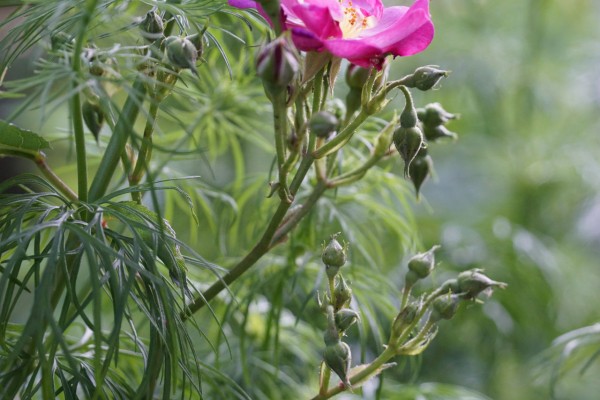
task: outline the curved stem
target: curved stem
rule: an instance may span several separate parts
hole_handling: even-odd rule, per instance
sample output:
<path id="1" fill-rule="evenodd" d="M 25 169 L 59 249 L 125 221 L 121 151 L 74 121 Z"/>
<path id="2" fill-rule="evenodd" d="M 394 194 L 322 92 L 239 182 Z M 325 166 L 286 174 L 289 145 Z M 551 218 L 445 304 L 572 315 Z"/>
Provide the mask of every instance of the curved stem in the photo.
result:
<path id="1" fill-rule="evenodd" d="M 336 151 L 345 145 L 352 137 L 356 131 L 359 126 L 368 118 L 369 114 L 362 109 L 361 110 L 358 115 L 336 136 L 327 143 L 313 152 L 312 155 L 315 159 L 321 158 Z"/>

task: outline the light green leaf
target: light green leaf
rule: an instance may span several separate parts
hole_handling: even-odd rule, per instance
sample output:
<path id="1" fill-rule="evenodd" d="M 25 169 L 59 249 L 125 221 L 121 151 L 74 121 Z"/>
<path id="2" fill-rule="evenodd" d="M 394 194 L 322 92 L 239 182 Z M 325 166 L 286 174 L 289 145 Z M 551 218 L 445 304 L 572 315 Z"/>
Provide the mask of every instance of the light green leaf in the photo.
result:
<path id="1" fill-rule="evenodd" d="M 0 149 L 24 152 L 34 154 L 43 149 L 50 148 L 50 144 L 43 138 L 34 132 L 22 129 L 14 125 L 1 120 L 0 121 Z"/>

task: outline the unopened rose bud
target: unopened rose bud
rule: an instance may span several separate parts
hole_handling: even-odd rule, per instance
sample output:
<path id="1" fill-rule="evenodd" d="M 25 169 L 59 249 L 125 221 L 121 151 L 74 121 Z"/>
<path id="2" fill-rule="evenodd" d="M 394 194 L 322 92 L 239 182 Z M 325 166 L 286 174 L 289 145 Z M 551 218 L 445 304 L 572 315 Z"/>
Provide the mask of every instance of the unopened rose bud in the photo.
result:
<path id="1" fill-rule="evenodd" d="M 432 88 L 444 77 L 448 76 L 449 71 L 442 70 L 437 68 L 437 66 L 425 66 L 416 69 L 406 84 L 407 87 L 416 88 L 423 91 L 426 91 Z"/>
<path id="2" fill-rule="evenodd" d="M 322 260 L 327 268 L 326 272 L 327 272 L 328 277 L 332 278 L 338 273 L 339 269 L 345 264 L 346 260 L 346 248 L 339 243 L 336 238 L 337 238 L 338 234 L 336 234 L 331 237 L 329 242 L 324 249 L 322 255 Z"/>
<path id="3" fill-rule="evenodd" d="M 433 168 L 433 162 L 432 158 L 428 155 L 426 147 L 422 147 L 415 158 L 410 165 L 409 170 L 409 175 L 412 182 L 415 188 L 416 196 L 419 197 L 420 189 L 422 185 L 429 176 Z"/>
<path id="4" fill-rule="evenodd" d="M 359 314 L 355 311 L 351 309 L 345 308 L 341 309 L 335 313 L 335 323 L 337 328 L 339 332 L 343 333 L 352 325 L 357 322 L 360 318 Z"/>
<path id="5" fill-rule="evenodd" d="M 441 138 L 457 139 L 457 134 L 453 132 L 448 130 L 445 126 L 441 125 L 431 127 L 433 126 L 424 126 L 423 131 L 424 135 L 427 140 L 432 142 L 436 141 Z"/>
<path id="6" fill-rule="evenodd" d="M 473 269 L 471 270 L 460 273 L 457 279 L 458 283 L 458 292 L 466 299 L 472 299 L 479 295 L 480 293 L 491 290 L 495 287 L 498 287 L 502 289 L 506 288 L 507 284 L 503 282 L 498 282 L 491 279 L 482 273 L 484 271 L 480 269 Z"/>
<path id="7" fill-rule="evenodd" d="M 431 320 L 435 322 L 443 319 L 448 320 L 454 317 L 458 308 L 461 298 L 459 295 L 449 293 L 439 297 L 434 300 L 432 305 Z"/>
<path id="8" fill-rule="evenodd" d="M 326 346 L 324 353 L 324 360 L 328 367 L 332 369 L 339 377 L 346 388 L 351 386 L 348 377 L 348 371 L 350 370 L 351 362 L 351 352 L 349 346 L 345 343 L 339 340 L 337 343 Z"/>
<path id="9" fill-rule="evenodd" d="M 368 79 L 371 72 L 371 69 L 364 68 L 354 64 L 350 64 L 347 69 L 345 76 L 346 82 L 349 88 L 354 89 L 361 89 L 366 83 Z"/>
<path id="10" fill-rule="evenodd" d="M 297 55 L 287 37 L 280 36 L 262 48 L 257 57 L 256 70 L 258 75 L 261 79 L 268 94 L 272 96 L 286 91 L 288 86 L 295 78 L 300 68 L 300 64 Z"/>
<path id="11" fill-rule="evenodd" d="M 393 140 L 396 148 L 404 161 L 404 176 L 410 176 L 409 167 L 422 147 L 424 142 L 422 131 L 417 127 L 407 128 L 401 127 L 394 132 Z"/>
<path id="12" fill-rule="evenodd" d="M 392 327 L 392 336 L 400 336 L 406 327 L 412 324 L 421 310 L 421 302 L 411 302 L 404 307 L 396 317 L 393 322 Z"/>
<path id="13" fill-rule="evenodd" d="M 312 116 L 310 120 L 309 125 L 311 132 L 315 134 L 317 137 L 326 138 L 336 131 L 339 125 L 339 120 L 331 113 L 327 111 L 320 111 Z"/>
<path id="14" fill-rule="evenodd" d="M 333 305 L 335 310 L 338 310 L 346 306 L 350 303 L 352 296 L 352 290 L 343 277 L 340 275 L 336 285 L 334 291 L 335 304 Z"/>
<path id="15" fill-rule="evenodd" d="M 435 266 L 435 257 L 434 252 L 441 247 L 439 245 L 435 245 L 429 250 L 423 253 L 417 254 L 410 259 L 408 263 L 408 267 L 411 271 L 415 272 L 420 279 L 427 278 L 433 270 Z"/>
<path id="16" fill-rule="evenodd" d="M 152 10 L 147 13 L 145 17 L 140 24 L 141 33 L 144 38 L 149 41 L 152 42 L 162 37 L 164 28 L 164 23 L 162 18 L 156 11 Z"/>
<path id="17" fill-rule="evenodd" d="M 457 114 L 450 113 L 443 108 L 440 103 L 430 103 L 423 108 L 417 110 L 419 118 L 423 123 L 424 125 L 435 126 L 440 125 L 444 125 L 451 120 L 458 118 Z"/>
<path id="18" fill-rule="evenodd" d="M 195 34 L 187 36 L 186 39 L 190 41 L 193 45 L 196 50 L 198 59 L 202 56 L 204 48 L 203 35 L 202 33 L 195 33 Z"/>
<path id="19" fill-rule="evenodd" d="M 165 39 L 165 50 L 167 58 L 171 65 L 176 69 L 190 69 L 197 76 L 196 66 L 197 56 L 197 51 L 192 42 L 185 38 L 173 36 L 170 36 Z"/>

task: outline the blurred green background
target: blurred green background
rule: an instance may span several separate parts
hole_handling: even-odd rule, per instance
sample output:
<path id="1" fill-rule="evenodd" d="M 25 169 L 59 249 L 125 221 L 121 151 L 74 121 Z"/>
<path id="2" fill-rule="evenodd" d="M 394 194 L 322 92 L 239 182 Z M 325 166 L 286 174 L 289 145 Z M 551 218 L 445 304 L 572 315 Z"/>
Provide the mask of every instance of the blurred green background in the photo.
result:
<path id="1" fill-rule="evenodd" d="M 364 398 L 403 399 L 550 399 L 595 399 L 600 388 L 600 361 L 585 364 L 600 352 L 600 330 L 596 327 L 565 348 L 552 342 L 561 335 L 599 322 L 600 251 L 600 2 L 593 0 L 432 0 L 431 10 L 438 35 L 425 53 L 392 62 L 391 76 L 395 79 L 422 65 L 435 64 L 453 72 L 437 91 L 414 94 L 417 106 L 439 101 L 448 110 L 462 115 L 448 127 L 459 134 L 459 140 L 429 147 L 435 164 L 435 177 L 424 184 L 420 202 L 411 201 L 416 216 L 403 222 L 418 228 L 416 241 L 426 248 L 440 242 L 440 266 L 433 281 L 440 284 L 450 272 L 483 267 L 492 278 L 509 283 L 508 290 L 496 292 L 483 306 L 475 304 L 442 326 L 436 339 L 419 361 L 385 374 L 384 392 L 378 392 L 375 385 L 365 387 Z M 197 317 L 206 329 L 219 357 L 202 340 L 198 352 L 258 398 L 275 398 L 275 393 L 314 394 L 322 334 L 312 327 L 309 300 L 319 283 L 318 245 L 338 224 L 326 231 L 301 230 L 297 246 L 293 243 L 265 260 L 260 270 L 242 281 L 246 289 L 237 288 L 240 303 L 215 304 L 216 314 L 228 321 L 222 326 L 229 342 L 223 340 L 209 315 Z M 170 168 L 209 177 L 209 183 L 193 196 L 196 202 L 207 207 L 198 213 L 214 214 L 206 232 L 196 232 L 188 217 L 173 220 L 179 236 L 189 241 L 207 259 L 226 265 L 247 250 L 262 227 L 242 225 L 267 207 L 262 201 L 270 158 L 258 158 L 249 147 L 264 148 L 262 140 L 245 138 L 242 147 L 230 138 L 201 142 L 200 146 L 218 145 L 220 157 L 178 163 Z M 202 88 L 207 96 L 201 100 L 207 115 L 221 117 L 214 125 L 231 123 L 232 114 L 252 120 L 246 128 L 252 134 L 263 129 L 267 107 L 246 62 L 233 67 L 238 80 L 232 84 L 225 79 Z M 392 316 L 397 298 L 380 299 L 372 288 L 401 281 L 404 253 L 413 243 L 400 243 L 393 234 L 379 244 L 388 253 L 372 255 L 374 260 L 389 263 L 373 281 L 355 289 L 359 301 L 368 298 Z M 350 278 L 358 282 L 370 273 L 359 269 L 373 260 L 355 249 Z M 366 345 L 362 356 L 370 358 L 377 349 L 379 336 L 363 333 L 349 339 Z M 240 187 L 253 188 L 234 218 L 230 199 L 221 190 L 235 197 Z M 231 149 L 249 154 L 243 165 L 222 155 Z M 53 126 L 67 126 L 60 116 L 44 122 Z M 187 208 L 180 203 L 166 213 L 168 217 Z M 368 218 L 353 210 L 358 228 Z M 310 254 L 302 244 L 312 241 L 317 244 Z M 341 193 L 338 200 L 352 200 L 352 193 Z M 404 106 L 398 97 L 388 110 Z M 401 177 L 399 160 L 391 168 Z M 73 172 L 73 166 L 57 170 L 64 173 Z M 207 240 L 212 236 L 231 236 L 226 239 Z M 435 386 L 426 382 L 465 387 Z M 298 267 L 283 270 L 276 268 L 285 265 Z M 232 235 L 243 228 L 247 235 Z M 360 329 L 378 324 L 368 321 Z"/>

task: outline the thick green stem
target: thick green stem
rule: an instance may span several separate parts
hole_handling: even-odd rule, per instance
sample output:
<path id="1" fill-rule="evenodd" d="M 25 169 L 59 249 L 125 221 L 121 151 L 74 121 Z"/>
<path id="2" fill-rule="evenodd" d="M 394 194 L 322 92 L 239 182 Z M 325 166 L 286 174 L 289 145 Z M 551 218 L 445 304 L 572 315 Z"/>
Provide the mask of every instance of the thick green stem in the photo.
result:
<path id="1" fill-rule="evenodd" d="M 287 183 L 287 172 L 288 172 L 286 164 L 286 141 L 288 134 L 288 123 L 287 116 L 286 95 L 285 91 L 274 96 L 273 100 L 275 147 L 276 147 L 279 182 L 279 191 L 281 199 L 290 203 L 293 200 L 289 191 Z"/>
<path id="2" fill-rule="evenodd" d="M 323 360 L 322 364 L 321 362 L 320 375 L 319 396 L 324 396 L 326 395 L 329 384 L 331 373 L 331 369 L 327 366 L 325 362 Z"/>
<path id="3" fill-rule="evenodd" d="M 129 137 L 133 128 L 134 123 L 139 111 L 146 90 L 144 81 L 142 76 L 138 76 L 134 82 L 128 97 L 119 116 L 112 135 L 91 186 L 88 199 L 92 202 L 98 199 L 104 195 L 117 166 L 120 158 L 124 151 Z"/>
<path id="4" fill-rule="evenodd" d="M 74 94 L 70 100 L 70 107 L 71 117 L 75 141 L 77 164 L 78 196 L 81 201 L 87 202 L 88 198 L 87 163 L 87 159 L 85 143 L 85 134 L 83 124 L 83 120 L 79 90 L 79 80 L 82 71 L 81 60 L 81 56 L 86 38 L 87 29 L 98 0 L 88 0 L 84 11 L 82 15 L 80 30 L 77 36 L 75 43 L 72 60 L 72 68 L 75 78 L 73 82 Z"/>

